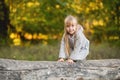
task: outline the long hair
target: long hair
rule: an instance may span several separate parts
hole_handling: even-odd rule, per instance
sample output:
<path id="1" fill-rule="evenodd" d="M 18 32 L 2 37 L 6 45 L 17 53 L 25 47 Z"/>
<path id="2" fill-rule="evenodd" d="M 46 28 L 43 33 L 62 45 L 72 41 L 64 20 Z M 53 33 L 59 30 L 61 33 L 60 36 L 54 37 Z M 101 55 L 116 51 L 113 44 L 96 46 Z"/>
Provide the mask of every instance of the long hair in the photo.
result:
<path id="1" fill-rule="evenodd" d="M 70 34 L 66 31 L 66 27 L 72 25 L 72 24 L 76 24 L 76 28 L 77 26 L 77 19 L 74 17 L 70 15 L 66 17 L 64 21 L 64 33 L 65 37 L 64 35 L 65 47 L 65 51 L 68 56 L 69 56 L 70 52 L 70 48 L 68 36 Z"/>

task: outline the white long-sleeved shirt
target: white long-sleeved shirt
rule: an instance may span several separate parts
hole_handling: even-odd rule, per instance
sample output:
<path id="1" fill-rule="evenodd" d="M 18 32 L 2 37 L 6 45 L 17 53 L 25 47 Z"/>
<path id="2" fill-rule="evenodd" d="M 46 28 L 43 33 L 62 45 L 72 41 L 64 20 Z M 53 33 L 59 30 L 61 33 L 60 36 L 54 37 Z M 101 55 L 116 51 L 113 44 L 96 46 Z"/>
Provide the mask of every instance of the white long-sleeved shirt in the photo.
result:
<path id="1" fill-rule="evenodd" d="M 85 36 L 83 32 L 83 28 L 82 27 L 78 29 L 76 33 L 76 37 L 72 36 L 73 37 L 69 37 L 70 50 L 70 54 L 69 58 L 73 59 L 74 60 L 82 60 L 86 59 L 86 58 L 89 53 L 89 41 Z M 67 53 L 66 55 L 65 48 L 64 35 L 63 36 L 61 42 L 59 54 L 59 58 L 68 58 Z M 73 44 L 74 42 L 75 40 L 75 45 Z"/>

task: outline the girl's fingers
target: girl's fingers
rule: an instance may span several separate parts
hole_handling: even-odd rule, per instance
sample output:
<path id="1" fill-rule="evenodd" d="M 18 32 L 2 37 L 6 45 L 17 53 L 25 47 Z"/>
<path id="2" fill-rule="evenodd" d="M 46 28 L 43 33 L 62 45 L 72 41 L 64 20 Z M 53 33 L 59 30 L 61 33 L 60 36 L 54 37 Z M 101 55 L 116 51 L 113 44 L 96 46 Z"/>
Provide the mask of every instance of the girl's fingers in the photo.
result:
<path id="1" fill-rule="evenodd" d="M 71 64 L 75 62 L 74 61 L 70 59 L 66 61 Z"/>
<path id="2" fill-rule="evenodd" d="M 58 61 L 60 62 L 64 62 L 64 59 L 59 59 Z"/>

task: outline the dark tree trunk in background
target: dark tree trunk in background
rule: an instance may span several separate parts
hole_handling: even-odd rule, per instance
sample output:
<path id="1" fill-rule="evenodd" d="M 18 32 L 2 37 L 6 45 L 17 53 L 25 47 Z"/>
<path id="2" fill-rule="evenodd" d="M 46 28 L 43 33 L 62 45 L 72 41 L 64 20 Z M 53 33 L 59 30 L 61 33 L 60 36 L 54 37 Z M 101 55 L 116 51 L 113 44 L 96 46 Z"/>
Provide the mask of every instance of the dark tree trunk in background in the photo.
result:
<path id="1" fill-rule="evenodd" d="M 9 7 L 5 4 L 4 0 L 0 0 L 0 42 L 1 42 L 5 41 L 3 42 L 6 43 L 6 38 L 9 36 L 7 35 L 8 29 L 8 25 L 10 24 L 9 15 Z M 2 43 L 0 43 L 0 44 L 1 44 Z"/>

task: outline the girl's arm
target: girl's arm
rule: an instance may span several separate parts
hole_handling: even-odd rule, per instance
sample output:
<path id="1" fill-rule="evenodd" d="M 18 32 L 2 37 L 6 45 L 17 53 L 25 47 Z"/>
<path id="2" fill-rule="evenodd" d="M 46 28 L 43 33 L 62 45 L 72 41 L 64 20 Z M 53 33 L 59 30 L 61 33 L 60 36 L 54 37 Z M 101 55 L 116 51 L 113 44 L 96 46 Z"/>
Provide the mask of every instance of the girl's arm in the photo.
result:
<path id="1" fill-rule="evenodd" d="M 59 58 L 66 58 L 65 49 L 64 36 L 64 34 L 61 41 L 61 42 L 59 54 Z"/>
<path id="2" fill-rule="evenodd" d="M 74 49 L 71 54 L 70 57 L 71 59 L 76 60 L 82 60 L 86 58 L 89 52 L 89 42 L 85 36 L 82 31 L 79 31 L 76 35 L 76 42 L 74 48 Z"/>

